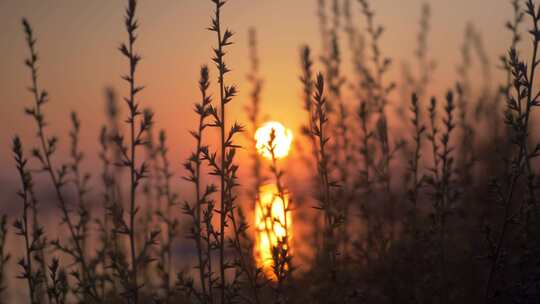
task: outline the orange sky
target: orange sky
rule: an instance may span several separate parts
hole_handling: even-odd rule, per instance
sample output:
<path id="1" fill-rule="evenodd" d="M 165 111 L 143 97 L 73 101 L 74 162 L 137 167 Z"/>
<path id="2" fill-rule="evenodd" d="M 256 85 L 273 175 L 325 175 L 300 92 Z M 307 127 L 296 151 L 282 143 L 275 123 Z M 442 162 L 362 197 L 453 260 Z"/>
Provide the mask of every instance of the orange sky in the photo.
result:
<path id="1" fill-rule="evenodd" d="M 19 20 L 24 16 L 30 20 L 38 38 L 41 84 L 50 92 L 51 102 L 46 105 L 46 114 L 52 130 L 62 135 L 62 150 L 66 151 L 69 112 L 75 108 L 80 114 L 83 125 L 83 148 L 88 151 L 87 168 L 97 163 L 96 146 L 99 128 L 103 121 L 103 88 L 110 84 L 123 93 L 126 88 L 119 76 L 128 68 L 116 48 L 125 38 L 122 20 L 124 1 L 114 0 L 75 1 L 71 0 L 40 1 L 30 0 L 0 0 L 0 103 L 0 190 L 14 193 L 13 166 L 10 149 L 10 138 L 16 133 L 22 135 L 28 147 L 33 144 L 34 124 L 23 113 L 23 106 L 31 104 L 31 97 L 25 89 L 29 82 L 29 74 L 23 63 L 27 52 Z M 142 105 L 151 107 L 156 111 L 157 127 L 166 129 L 169 134 L 173 162 L 178 169 L 193 145 L 186 132 L 195 124 L 191 105 L 199 98 L 196 83 L 200 64 L 210 63 L 211 50 L 215 37 L 205 29 L 209 24 L 212 6 L 209 0 L 141 0 L 138 14 L 141 25 L 138 49 L 144 58 L 140 67 L 139 80 L 148 87 L 141 96 Z M 265 80 L 263 95 L 263 110 L 266 115 L 295 129 L 300 123 L 298 117 L 303 117 L 300 96 L 298 53 L 300 45 L 307 43 L 317 50 L 320 45 L 316 15 L 316 0 L 229 0 L 222 19 L 236 33 L 234 46 L 229 49 L 227 60 L 233 71 L 229 79 L 239 85 L 241 94 L 234 100 L 231 110 L 240 121 L 244 119 L 242 108 L 246 105 L 249 88 L 244 80 L 248 69 L 247 31 L 250 26 L 256 27 L 258 31 L 262 73 Z M 454 84 L 456 73 L 455 66 L 460 60 L 460 47 L 466 22 L 472 22 L 482 34 L 486 48 L 493 63 L 505 51 L 509 36 L 504 29 L 504 22 L 512 16 L 508 0 L 434 0 L 429 2 L 432 8 L 432 32 L 430 37 L 432 54 L 437 61 L 434 87 L 442 90 Z M 400 63 L 411 56 L 414 50 L 421 4 L 421 0 L 373 0 L 378 22 L 383 23 L 387 29 L 382 41 L 383 51 L 396 61 L 391 73 L 398 77 Z M 9 202 L 0 200 L 0 206 Z M 356 19 L 363 25 L 364 19 Z"/>

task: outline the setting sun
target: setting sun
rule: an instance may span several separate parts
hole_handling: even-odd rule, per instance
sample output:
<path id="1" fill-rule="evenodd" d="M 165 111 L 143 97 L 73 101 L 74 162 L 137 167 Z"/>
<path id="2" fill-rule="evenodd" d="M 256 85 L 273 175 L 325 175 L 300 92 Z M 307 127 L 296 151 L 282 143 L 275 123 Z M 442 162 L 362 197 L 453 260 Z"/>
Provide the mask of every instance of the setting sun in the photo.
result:
<path id="1" fill-rule="evenodd" d="M 271 121 L 264 124 L 259 128 L 257 130 L 255 134 L 256 146 L 258 152 L 264 157 L 268 159 L 272 158 L 271 154 L 270 154 L 268 145 L 269 143 L 272 130 L 275 130 L 275 135 L 276 137 L 274 141 L 275 147 L 275 158 L 280 159 L 286 157 L 289 153 L 293 138 L 292 130 L 286 128 L 280 123 L 275 121 Z"/>

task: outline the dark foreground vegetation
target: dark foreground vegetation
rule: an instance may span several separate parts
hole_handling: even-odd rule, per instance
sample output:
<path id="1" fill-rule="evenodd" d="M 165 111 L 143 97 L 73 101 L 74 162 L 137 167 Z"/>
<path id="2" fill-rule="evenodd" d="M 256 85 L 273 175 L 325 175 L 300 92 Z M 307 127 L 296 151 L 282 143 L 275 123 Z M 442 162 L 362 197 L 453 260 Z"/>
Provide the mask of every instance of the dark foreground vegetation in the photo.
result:
<path id="1" fill-rule="evenodd" d="M 287 235 L 273 248 L 272 277 L 257 265 L 253 257 L 254 233 L 245 211 L 254 207 L 239 203 L 237 194 L 248 189 L 254 203 L 265 179 L 275 182 L 279 198 L 289 194 L 284 171 L 275 160 L 273 137 L 267 145 L 273 160 L 270 167 L 253 152 L 252 173 L 252 180 L 239 181 L 236 155 L 240 133 L 251 135 L 260 123 L 260 93 L 263 87 L 259 72 L 255 33 L 250 36 L 252 71 L 249 76 L 252 101 L 247 108 L 249 122 L 236 124 L 227 111 L 238 90 L 228 80 L 227 52 L 234 39 L 220 16 L 227 7 L 224 0 L 208 0 L 215 8 L 208 28 L 215 38 L 213 66 L 200 68 L 200 100 L 194 109 L 199 123 L 193 127 L 193 153 L 185 162 L 168 153 L 166 131 L 155 132 L 153 112 L 137 98 L 145 86 L 138 81 L 139 66 L 137 0 L 128 0 L 125 15 L 126 40 L 118 47 L 129 68 L 122 77 L 128 88 L 119 106 L 114 90 L 108 91 L 108 118 L 99 137 L 100 175 L 92 178 L 80 169 L 85 154 L 79 147 L 81 122 L 75 112 L 71 117 L 69 162 L 56 157 L 59 140 L 47 127 L 61 122 L 47 120 L 48 92 L 40 86 L 38 46 L 35 32 L 27 20 L 22 21 L 29 52 L 26 64 L 31 76 L 30 91 L 33 102 L 24 105 L 27 116 L 34 122 L 40 146 L 28 148 L 17 135 L 12 140 L 13 153 L 20 177 L 20 212 L 16 219 L 0 219 L 0 268 L 2 293 L 16 276 L 27 290 L 27 303 L 501 303 L 540 303 L 540 206 L 537 199 L 540 146 L 535 141 L 535 113 L 540 102 L 540 90 L 535 86 L 540 38 L 540 7 L 531 0 L 512 0 L 513 17 L 506 26 L 514 38 L 497 66 L 507 81 L 494 86 L 480 36 L 471 26 L 466 32 L 457 84 L 439 99 L 428 96 L 434 65 L 429 53 L 430 6 L 423 6 L 414 69 L 406 69 L 399 89 L 386 75 L 393 66 L 378 44 L 385 34 L 368 0 L 318 1 L 323 54 L 313 55 L 308 45 L 301 49 L 299 90 L 304 93 L 305 122 L 303 130 L 305 168 L 313 177 L 305 192 L 312 194 L 308 208 L 315 206 L 312 237 L 301 241 L 311 245 L 313 254 L 300 271 Z M 47 176 L 66 233 L 60 237 L 41 227 L 39 194 L 34 192 L 33 175 Z M 197 255 L 189 269 L 179 269 L 174 243 L 187 243 Z M 192 185 L 192 194 L 178 193 L 171 184 L 180 175 Z M 473 55 L 479 58 L 483 79 L 470 77 Z M 11 243 L 24 249 L 22 256 L 9 256 Z M 6 273 L 6 265 L 14 260 L 18 265 L 18 273 Z M 391 102 L 390 94 L 397 89 L 400 102 Z M 126 109 L 127 117 L 117 115 L 120 105 Z M 343 58 L 345 47 L 352 56 L 350 61 Z M 355 73 L 345 76 L 344 65 Z M 285 207 L 293 213 L 299 208 L 293 205 Z M 1 303 L 14 303 L 3 295 Z"/>

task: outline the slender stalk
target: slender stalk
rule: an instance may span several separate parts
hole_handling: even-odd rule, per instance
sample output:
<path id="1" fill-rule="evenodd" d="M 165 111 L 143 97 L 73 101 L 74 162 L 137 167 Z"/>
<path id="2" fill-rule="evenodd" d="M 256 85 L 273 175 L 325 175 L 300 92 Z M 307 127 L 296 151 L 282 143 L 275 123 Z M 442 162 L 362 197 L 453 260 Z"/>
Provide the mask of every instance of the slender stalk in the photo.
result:
<path id="1" fill-rule="evenodd" d="M 173 218 L 173 209 L 177 204 L 177 199 L 178 197 L 172 190 L 171 180 L 174 175 L 171 171 L 170 166 L 170 162 L 168 156 L 168 148 L 166 145 L 166 133 L 162 130 L 159 134 L 159 144 L 157 150 L 161 162 L 161 166 L 158 165 L 158 170 L 161 176 L 161 183 L 158 187 L 159 196 L 163 196 L 165 199 L 166 205 L 164 210 L 159 209 L 156 211 L 159 218 L 165 223 L 166 231 L 166 236 L 162 242 L 160 256 L 160 266 L 162 274 L 162 287 L 165 292 L 165 303 L 170 303 L 173 294 L 171 286 L 171 281 L 174 264 L 173 246 L 177 233 L 179 223 L 177 219 Z"/>
<path id="2" fill-rule="evenodd" d="M 531 160 L 538 155 L 538 148 L 531 152 L 528 147 L 528 142 L 530 134 L 529 127 L 529 118 L 532 114 L 532 108 L 536 104 L 538 96 L 532 97 L 534 93 L 530 92 L 533 88 L 534 73 L 527 73 L 535 69 L 538 64 L 536 60 L 538 49 L 540 32 L 538 28 L 538 24 L 540 17 L 535 12 L 535 6 L 532 0 L 527 1 L 528 13 L 531 17 L 534 24 L 534 29 L 530 32 L 533 36 L 533 49 L 532 62 L 528 71 L 524 62 L 520 61 L 516 50 L 512 48 L 509 52 L 508 58 L 508 62 L 512 76 L 512 80 L 514 92 L 513 97 L 509 92 L 508 97 L 506 116 L 506 124 L 516 133 L 513 134 L 512 143 L 517 146 L 518 151 L 512 162 L 514 169 L 511 173 L 505 196 L 501 198 L 500 194 L 498 198 L 504 209 L 502 226 L 494 246 L 494 251 L 491 255 L 491 262 L 487 280 L 484 298 L 485 304 L 491 301 L 492 286 L 495 279 L 505 241 L 510 225 L 513 220 L 512 209 L 512 202 L 519 180 L 524 174 L 529 177 L 533 175 L 530 165 Z M 530 200 L 534 201 L 534 189 L 529 181 L 527 187 Z M 525 217 L 525 226 L 529 223 L 527 214 Z M 527 94 L 521 93 L 525 90 Z M 525 235 L 528 237 L 527 230 Z"/>
<path id="3" fill-rule="evenodd" d="M 419 193 L 423 183 L 423 180 L 419 178 L 420 172 L 419 173 L 422 145 L 422 139 L 426 130 L 420 119 L 420 113 L 419 100 L 417 95 L 413 93 L 411 100 L 411 105 L 410 110 L 412 114 L 411 122 L 414 127 L 414 133 L 413 137 L 414 145 L 414 150 L 412 158 L 409 161 L 409 171 L 412 175 L 411 184 L 408 191 L 408 199 L 411 204 L 411 219 L 412 247 L 415 248 L 420 245 L 419 218 L 419 210 L 418 206 L 419 200 Z M 417 295 L 417 275 L 415 270 L 411 271 L 411 279 L 412 291 L 414 302 L 418 302 Z M 416 253 L 412 253 L 412 270 L 415 269 L 420 261 Z"/>
<path id="4" fill-rule="evenodd" d="M 136 258 L 135 229 L 136 186 L 136 156 L 135 133 L 135 116 L 137 115 L 135 106 L 135 70 L 136 66 L 132 58 L 130 58 L 129 79 L 129 91 L 130 117 L 129 121 L 130 137 L 130 141 L 131 145 L 130 150 L 130 162 L 129 166 L 130 174 L 130 187 L 129 232 L 129 237 L 131 257 L 132 273 L 133 286 L 136 290 L 133 296 L 134 303 L 138 303 L 138 285 L 137 281 L 138 271 L 136 264 Z M 135 33 L 128 28 L 129 44 L 129 54 L 133 54 L 133 46 L 135 38 L 134 34 Z M 130 10 L 128 7 L 128 18 L 132 19 L 135 13 L 135 1 L 130 1 L 131 15 Z M 131 7 L 132 2 L 133 6 Z"/>
<path id="5" fill-rule="evenodd" d="M 226 1 L 220 0 L 211 0 L 215 5 L 215 13 L 212 19 L 212 24 L 209 30 L 215 32 L 217 39 L 217 46 L 214 50 L 214 56 L 212 59 L 216 65 L 219 74 L 218 78 L 219 88 L 219 111 L 212 107 L 212 114 L 215 120 L 214 126 L 219 127 L 220 137 L 220 158 L 219 165 L 215 160 L 215 156 L 211 162 L 216 171 L 215 174 L 220 176 L 220 211 L 219 248 L 220 282 L 221 286 L 220 295 L 220 299 L 222 304 L 226 303 L 226 278 L 225 274 L 227 266 L 225 259 L 225 238 L 227 222 L 227 216 L 235 217 L 234 210 L 232 192 L 232 188 L 236 186 L 235 183 L 237 166 L 233 164 L 233 160 L 236 146 L 232 143 L 232 138 L 234 134 L 242 131 L 242 127 L 236 124 L 232 127 L 228 135 L 225 130 L 227 121 L 226 108 L 226 104 L 230 102 L 237 92 L 235 87 L 225 85 L 225 76 L 230 70 L 224 62 L 225 53 L 224 49 L 231 44 L 232 32 L 228 30 L 223 31 L 221 23 L 221 8 L 225 5 Z"/>
<path id="6" fill-rule="evenodd" d="M 524 127 L 525 130 L 529 130 L 529 126 L 531 118 L 531 111 L 537 101 L 538 95 L 534 96 L 534 85 L 536 70 L 540 62 L 537 61 L 538 54 L 538 50 L 540 43 L 540 27 L 539 29 L 540 14 L 536 14 L 536 6 L 533 0 L 528 0 L 527 4 L 528 10 L 528 14 L 531 18 L 533 28 L 531 32 L 533 37 L 533 47 L 532 56 L 529 67 L 529 76 L 527 79 L 527 98 L 526 103 Z M 531 157 L 526 157 L 526 172 L 529 177 L 534 176 L 531 164 Z M 530 199 L 531 199 L 533 204 L 535 200 L 535 187 L 530 182 L 528 186 Z M 526 154 L 529 154 L 528 141 L 528 136 L 523 137 L 523 148 Z M 527 135 L 531 136 L 529 131 Z"/>
<path id="7" fill-rule="evenodd" d="M 80 266 L 83 276 L 82 282 L 88 282 L 91 286 L 83 286 L 83 294 L 96 301 L 100 301 L 95 284 L 90 283 L 95 282 L 91 272 L 88 266 L 81 241 L 82 236 L 77 232 L 75 224 L 70 213 L 67 200 L 61 190 L 65 184 L 65 176 L 67 172 L 66 166 L 61 166 L 58 170 L 53 165 L 51 157 L 56 150 L 58 138 L 54 137 L 48 137 L 45 131 L 46 122 L 45 121 L 42 107 L 48 100 L 48 93 L 38 87 L 38 55 L 35 48 L 36 40 L 33 35 L 33 31 L 27 20 L 23 19 L 23 25 L 30 56 L 25 62 L 31 72 L 32 84 L 29 90 L 33 93 L 35 103 L 34 107 L 26 109 L 26 113 L 34 118 L 38 129 L 38 137 L 40 144 L 40 148 L 33 151 L 34 156 L 41 162 L 42 167 L 42 171 L 47 172 L 53 185 L 58 202 L 58 206 L 63 215 L 62 219 L 63 223 L 67 224 L 71 240 L 73 244 L 74 248 L 63 247 L 58 241 L 54 241 L 54 245 L 70 254 Z"/>
<path id="8" fill-rule="evenodd" d="M 204 295 L 207 295 L 205 275 L 205 266 L 203 262 L 203 257 L 201 239 L 201 207 L 203 203 L 201 196 L 201 183 L 200 179 L 201 173 L 201 155 L 203 131 L 206 125 L 204 120 L 207 114 L 206 106 L 210 103 L 210 100 L 206 93 L 206 91 L 209 85 L 208 78 L 208 69 L 203 68 L 201 82 L 201 90 L 203 103 L 201 109 L 199 125 L 199 134 L 197 137 L 196 160 L 196 233 L 196 239 L 199 263 L 199 268 L 201 285 Z M 207 296 L 211 298 L 210 291 Z M 208 273 L 211 273 L 211 269 L 208 269 Z"/>
<path id="9" fill-rule="evenodd" d="M 24 155 L 22 144 L 18 136 L 13 139 L 12 149 L 21 183 L 21 187 L 18 194 L 22 201 L 23 207 L 21 218 L 16 220 L 13 226 L 16 230 L 17 235 L 22 236 L 24 240 L 24 249 L 25 257 L 20 259 L 17 264 L 22 267 L 22 271 L 18 278 L 27 280 L 28 295 L 30 299 L 30 303 L 35 304 L 42 303 L 38 296 L 38 292 L 41 284 L 44 278 L 42 273 L 38 270 L 33 269 L 34 252 L 39 251 L 39 248 L 43 246 L 42 240 L 43 230 L 38 227 L 31 230 L 31 223 L 29 223 L 33 204 L 32 191 L 33 185 L 31 172 L 27 169 L 27 160 Z"/>
<path id="10" fill-rule="evenodd" d="M 225 155 L 226 151 L 225 140 L 225 127 L 226 115 L 225 108 L 224 75 L 226 72 L 222 59 L 224 54 L 223 48 L 220 17 L 221 19 L 221 8 L 225 3 L 224 1 L 217 0 L 213 1 L 216 4 L 214 24 L 218 42 L 217 54 L 218 62 L 219 77 L 218 81 L 219 85 L 220 109 L 220 153 L 221 161 L 220 166 L 221 170 L 220 179 L 220 230 L 219 256 L 220 274 L 221 289 L 220 292 L 220 303 L 225 304 L 225 288 L 226 284 L 225 269 L 225 259 L 224 255 L 225 245 L 226 205 L 226 192 L 225 177 L 227 173 L 225 170 Z"/>
<path id="11" fill-rule="evenodd" d="M 324 79 L 322 74 L 318 74 L 315 86 L 315 91 L 314 100 L 315 110 L 312 118 L 314 127 L 313 134 L 317 139 L 319 159 L 318 169 L 318 173 L 320 181 L 320 203 L 318 208 L 324 212 L 325 223 L 323 245 L 325 258 L 329 263 L 331 279 L 334 283 L 337 279 L 337 271 L 336 267 L 337 257 L 336 246 L 334 237 L 334 229 L 338 226 L 340 219 L 336 217 L 336 211 L 331 199 L 331 189 L 335 184 L 330 180 L 328 167 L 329 158 L 326 150 L 326 146 L 329 139 L 325 132 L 328 120 L 327 115 L 327 103 L 324 94 Z"/>
<path id="12" fill-rule="evenodd" d="M 448 262 L 448 248 L 448 229 L 447 224 L 453 201 L 455 200 L 453 194 L 452 175 L 453 169 L 452 162 L 453 162 L 451 153 L 452 149 L 450 145 L 451 136 L 452 132 L 455 127 L 453 115 L 454 107 L 453 95 L 449 92 L 446 97 L 447 102 L 445 108 L 446 116 L 444 120 L 445 130 L 441 140 L 443 148 L 442 152 L 440 156 L 441 160 L 441 171 L 442 175 L 441 186 L 441 199 L 440 214 L 441 218 L 440 229 L 442 279 L 442 286 L 441 293 L 442 299 L 441 303 L 449 303 L 450 298 L 449 293 Z"/>
<path id="13" fill-rule="evenodd" d="M 284 234 L 282 238 L 277 240 L 277 245 L 272 248 L 274 264 L 274 275 L 276 276 L 278 285 L 276 295 L 278 299 L 279 303 L 286 301 L 284 293 L 284 285 L 286 280 L 290 278 L 292 268 L 292 261 L 289 231 L 289 225 L 288 218 L 290 211 L 289 201 L 285 194 L 285 187 L 283 184 L 282 178 L 285 172 L 279 169 L 275 151 L 276 147 L 275 139 L 276 139 L 275 129 L 271 129 L 270 138 L 266 147 L 271 156 L 271 163 L 270 170 L 274 177 L 277 189 L 277 196 L 282 202 L 283 222 L 278 218 L 273 218 L 272 209 L 273 211 L 273 206 L 269 208 L 269 212 L 268 216 L 274 225 L 277 224 L 284 230 Z M 266 217 L 264 220 L 266 225 L 267 220 Z"/>
<path id="14" fill-rule="evenodd" d="M 119 134 L 115 135 L 113 140 L 121 154 L 121 166 L 128 168 L 130 173 L 129 191 L 128 220 L 124 222 L 123 209 L 119 205 L 114 212 L 115 232 L 128 235 L 130 261 L 128 269 L 124 269 L 124 263 L 113 263 L 115 270 L 119 276 L 127 293 L 129 302 L 135 304 L 139 303 L 139 292 L 143 284 L 139 284 L 139 268 L 144 267 L 151 261 L 148 255 L 150 248 L 156 244 L 156 239 L 159 234 L 159 230 L 150 231 L 149 235 L 145 237 L 143 244 L 138 249 L 136 239 L 137 235 L 136 216 L 140 208 L 137 204 L 137 190 L 142 180 L 148 177 L 148 167 L 145 161 L 138 161 L 137 149 L 148 144 L 145 138 L 150 133 L 153 122 L 153 113 L 149 110 L 141 111 L 137 96 L 145 88 L 136 83 L 136 73 L 141 57 L 135 50 L 135 45 L 139 24 L 136 18 L 137 0 L 128 0 L 125 17 L 125 28 L 128 35 L 128 42 L 120 44 L 119 51 L 127 59 L 129 66 L 128 74 L 121 77 L 128 83 L 129 89 L 128 96 L 124 98 L 129 111 L 128 117 L 126 121 L 129 127 L 129 132 L 127 145 L 124 144 L 124 138 Z"/>
<path id="15" fill-rule="evenodd" d="M 203 151 L 207 148 L 203 147 L 204 133 L 205 129 L 209 126 L 207 119 L 211 114 L 210 109 L 212 100 L 207 92 L 210 85 L 209 76 L 209 71 L 207 66 L 202 66 L 200 72 L 199 88 L 201 95 L 201 102 L 195 105 L 195 112 L 198 116 L 199 120 L 197 130 L 190 132 L 196 142 L 195 152 L 190 157 L 184 164 L 184 168 L 191 174 L 184 179 L 194 184 L 195 190 L 195 198 L 194 207 L 190 206 L 187 202 L 184 206 L 184 212 L 193 218 L 192 237 L 195 242 L 197 253 L 199 278 L 202 291 L 202 297 L 207 301 L 212 303 L 212 299 L 211 254 L 212 248 L 210 244 L 211 240 L 211 222 L 206 228 L 207 235 L 203 236 L 204 231 L 202 227 L 203 221 L 203 206 L 207 204 L 208 196 L 212 193 L 207 190 L 204 194 L 202 191 L 201 169 L 202 161 L 204 156 Z M 203 241 L 206 240 L 207 251 L 205 260 L 204 254 Z"/>

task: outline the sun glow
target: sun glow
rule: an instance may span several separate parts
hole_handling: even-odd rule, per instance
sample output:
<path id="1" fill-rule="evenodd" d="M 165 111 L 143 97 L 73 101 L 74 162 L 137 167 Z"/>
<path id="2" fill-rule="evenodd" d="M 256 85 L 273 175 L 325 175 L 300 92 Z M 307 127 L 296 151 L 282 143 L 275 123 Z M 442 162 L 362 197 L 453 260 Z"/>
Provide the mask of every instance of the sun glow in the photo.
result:
<path id="1" fill-rule="evenodd" d="M 268 159 L 272 158 L 268 145 L 270 140 L 272 130 L 274 130 L 276 136 L 274 140 L 275 149 L 274 152 L 276 159 L 280 159 L 286 157 L 290 150 L 293 138 L 292 130 L 286 128 L 279 122 L 272 121 L 266 123 L 259 128 L 255 133 L 256 147 L 257 151 L 264 157 Z"/>
<path id="2" fill-rule="evenodd" d="M 255 258 L 258 266 L 262 268 L 266 276 L 271 279 L 276 279 L 273 270 L 274 262 L 272 252 L 274 248 L 280 248 L 289 250 L 292 234 L 292 218 L 290 210 L 288 210 L 289 199 L 288 194 L 283 194 L 283 199 L 280 197 L 278 189 L 275 184 L 269 184 L 261 187 L 258 200 L 255 209 L 255 223 L 256 235 Z"/>

